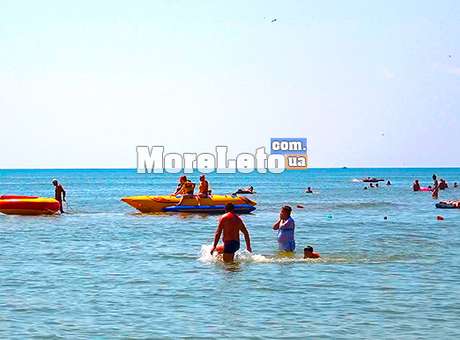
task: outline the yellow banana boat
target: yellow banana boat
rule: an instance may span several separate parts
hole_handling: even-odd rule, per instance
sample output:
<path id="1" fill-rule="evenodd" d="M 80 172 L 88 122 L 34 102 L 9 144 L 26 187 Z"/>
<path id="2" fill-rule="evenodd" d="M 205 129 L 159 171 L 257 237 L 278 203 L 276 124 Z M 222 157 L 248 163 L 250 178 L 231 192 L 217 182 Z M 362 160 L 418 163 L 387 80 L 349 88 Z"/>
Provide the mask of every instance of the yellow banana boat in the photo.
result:
<path id="1" fill-rule="evenodd" d="M 164 212 L 194 212 L 217 213 L 224 212 L 226 203 L 230 203 L 234 204 L 236 212 L 243 213 L 247 213 L 255 210 L 256 202 L 244 196 L 224 195 L 211 195 L 206 198 L 189 197 L 184 199 L 181 205 L 177 205 L 182 196 L 165 195 L 163 196 L 138 196 L 124 197 L 121 200 L 143 213 Z"/>

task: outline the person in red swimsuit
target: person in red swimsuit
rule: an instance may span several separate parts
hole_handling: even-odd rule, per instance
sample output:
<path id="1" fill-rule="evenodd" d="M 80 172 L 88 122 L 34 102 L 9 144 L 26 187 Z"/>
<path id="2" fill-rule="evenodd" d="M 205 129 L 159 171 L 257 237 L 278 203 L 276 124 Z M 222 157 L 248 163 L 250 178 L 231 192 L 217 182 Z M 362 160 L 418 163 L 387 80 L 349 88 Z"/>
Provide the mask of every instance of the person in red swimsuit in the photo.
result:
<path id="1" fill-rule="evenodd" d="M 222 234 L 223 244 L 224 242 L 223 257 L 223 261 L 227 263 L 234 261 L 234 254 L 240 247 L 240 232 L 244 235 L 247 251 L 252 252 L 249 233 L 244 223 L 240 217 L 234 213 L 234 205 L 231 203 L 227 203 L 225 207 L 226 213 L 219 218 L 219 223 L 215 232 L 214 242 L 211 251 L 211 256 L 214 252 Z"/>
<path id="2" fill-rule="evenodd" d="M 304 248 L 304 259 L 311 258 L 320 258 L 320 254 L 315 252 L 314 252 L 313 248 L 314 247 L 308 246 Z"/>

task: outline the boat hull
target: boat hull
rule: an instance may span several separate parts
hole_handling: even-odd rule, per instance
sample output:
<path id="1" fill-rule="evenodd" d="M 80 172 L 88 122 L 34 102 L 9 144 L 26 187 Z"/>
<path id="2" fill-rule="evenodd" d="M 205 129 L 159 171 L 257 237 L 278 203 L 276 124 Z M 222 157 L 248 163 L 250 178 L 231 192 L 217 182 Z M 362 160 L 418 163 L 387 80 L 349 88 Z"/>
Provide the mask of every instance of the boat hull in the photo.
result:
<path id="1" fill-rule="evenodd" d="M 203 206 L 204 205 L 196 206 L 185 206 L 181 205 L 179 206 L 170 206 L 163 209 L 164 212 L 168 212 L 203 213 L 221 213 L 225 211 L 225 205 Z M 236 213 L 249 213 L 256 209 L 254 206 L 247 204 L 237 204 L 233 206 Z"/>
<path id="2" fill-rule="evenodd" d="M 8 196 L 0 196 L 0 213 L 11 215 L 51 215 L 56 213 L 60 208 L 60 203 L 56 200 L 52 198 L 46 198 L 31 196 L 26 196 L 10 195 Z"/>

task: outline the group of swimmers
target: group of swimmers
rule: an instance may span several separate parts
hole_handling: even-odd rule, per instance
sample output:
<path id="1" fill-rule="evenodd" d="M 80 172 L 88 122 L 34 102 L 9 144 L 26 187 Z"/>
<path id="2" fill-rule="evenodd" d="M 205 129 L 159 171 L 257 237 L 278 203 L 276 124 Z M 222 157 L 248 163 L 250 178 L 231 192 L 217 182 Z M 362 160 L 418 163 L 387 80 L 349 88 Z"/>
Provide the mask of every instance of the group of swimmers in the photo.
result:
<path id="1" fill-rule="evenodd" d="M 244 235 L 247 251 L 252 252 L 250 237 L 249 233 L 241 217 L 236 214 L 232 203 L 228 203 L 225 207 L 225 214 L 221 216 L 215 233 L 211 254 L 217 250 L 222 254 L 224 262 L 233 262 L 235 253 L 240 247 L 240 232 Z M 272 228 L 279 233 L 277 238 L 279 250 L 283 252 L 294 252 L 296 247 L 295 240 L 295 222 L 291 215 L 293 209 L 289 206 L 285 205 L 280 210 L 279 217 Z M 176 204 L 180 206 L 185 198 L 195 197 L 199 203 L 199 199 L 208 197 L 211 193 L 208 182 L 205 175 L 201 175 L 198 194 L 194 195 L 195 184 L 185 176 L 179 177 L 179 182 L 175 191 L 172 195 L 181 195 L 181 200 Z M 60 212 L 64 213 L 63 206 L 63 202 L 66 202 L 66 192 L 63 186 L 59 183 L 56 178 L 51 181 L 55 188 L 55 199 L 60 203 Z M 437 180 L 435 173 L 432 177 L 433 181 L 433 186 L 428 187 L 432 192 L 433 198 L 438 198 L 438 192 L 448 188 L 447 182 L 443 179 Z M 304 258 L 319 258 L 320 254 L 316 253 L 311 246 L 304 247 Z M 412 185 L 413 191 L 420 191 L 421 187 L 417 178 Z M 239 192 L 255 193 L 252 186 L 251 186 L 244 189 L 240 189 Z M 219 248 L 217 245 L 222 236 L 223 246 Z M 378 187 L 378 183 L 370 183 L 370 187 Z M 306 193 L 312 193 L 311 187 L 307 187 Z M 457 188 L 458 185 L 456 181 L 452 187 Z M 391 181 L 387 181 L 386 185 L 391 185 Z M 455 204 L 460 204 L 455 200 Z"/>
<path id="2" fill-rule="evenodd" d="M 220 217 L 218 225 L 215 232 L 213 245 L 211 249 L 211 256 L 216 250 L 222 254 L 224 262 L 233 262 L 235 253 L 240 249 L 240 232 L 244 237 L 247 251 L 252 252 L 250 237 L 249 233 L 241 217 L 234 212 L 234 206 L 231 202 L 225 205 L 225 214 Z M 294 234 L 295 230 L 295 222 L 291 215 L 292 211 L 291 207 L 286 205 L 281 208 L 279 216 L 272 229 L 278 231 L 278 242 L 279 250 L 283 252 L 294 252 L 296 247 Z M 319 258 L 320 254 L 316 253 L 311 246 L 304 247 L 304 258 Z M 218 247 L 218 243 L 222 236 L 223 247 Z"/>
<path id="3" fill-rule="evenodd" d="M 379 186 L 378 182 L 375 182 L 375 185 L 372 181 L 371 183 L 370 181 L 369 188 L 378 188 Z M 391 186 L 392 184 L 390 180 L 389 179 L 386 183 L 387 186 Z M 362 189 L 364 190 L 368 190 L 368 187 L 366 186 Z"/>
<path id="4" fill-rule="evenodd" d="M 433 183 L 432 187 L 430 184 L 427 188 L 427 191 L 431 191 L 432 192 L 432 196 L 434 199 L 438 199 L 439 193 L 440 190 L 444 190 L 449 188 L 448 184 L 444 179 L 440 178 L 438 182 L 437 175 L 435 174 L 434 173 L 432 177 Z M 414 191 L 421 191 L 422 189 L 418 179 L 415 179 L 415 180 L 412 185 L 413 192 Z M 453 186 L 454 188 L 458 188 L 458 183 L 454 182 Z"/>

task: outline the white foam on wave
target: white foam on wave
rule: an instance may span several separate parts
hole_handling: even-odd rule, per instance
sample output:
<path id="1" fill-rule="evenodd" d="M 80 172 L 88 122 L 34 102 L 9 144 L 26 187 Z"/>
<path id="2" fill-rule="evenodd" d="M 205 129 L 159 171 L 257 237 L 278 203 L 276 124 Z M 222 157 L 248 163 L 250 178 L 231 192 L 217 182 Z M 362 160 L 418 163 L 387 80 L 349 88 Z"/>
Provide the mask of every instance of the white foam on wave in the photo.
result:
<path id="1" fill-rule="evenodd" d="M 311 262 L 312 260 L 308 259 L 304 259 L 300 257 L 290 256 L 271 256 L 251 253 L 246 250 L 241 250 L 235 253 L 235 261 L 241 263 L 283 263 L 306 262 Z M 210 245 L 202 245 L 201 248 L 199 260 L 204 263 L 222 263 L 222 255 L 217 254 L 215 251 L 212 256 L 210 253 L 212 246 Z M 314 260 L 317 262 L 319 260 Z"/>
<path id="2" fill-rule="evenodd" d="M 274 264 L 287 264 L 291 263 L 314 264 L 357 264 L 361 263 L 368 264 L 376 264 L 411 260 L 408 258 L 404 258 L 396 259 L 392 256 L 384 257 L 369 258 L 365 255 L 359 256 L 354 256 L 332 255 L 315 259 L 305 259 L 299 255 L 285 254 L 262 255 L 262 254 L 251 253 L 246 250 L 240 250 L 235 255 L 235 263 Z M 199 260 L 204 263 L 223 263 L 222 259 L 222 255 L 217 254 L 216 251 L 212 256 L 210 252 L 212 245 L 202 245 Z"/>

